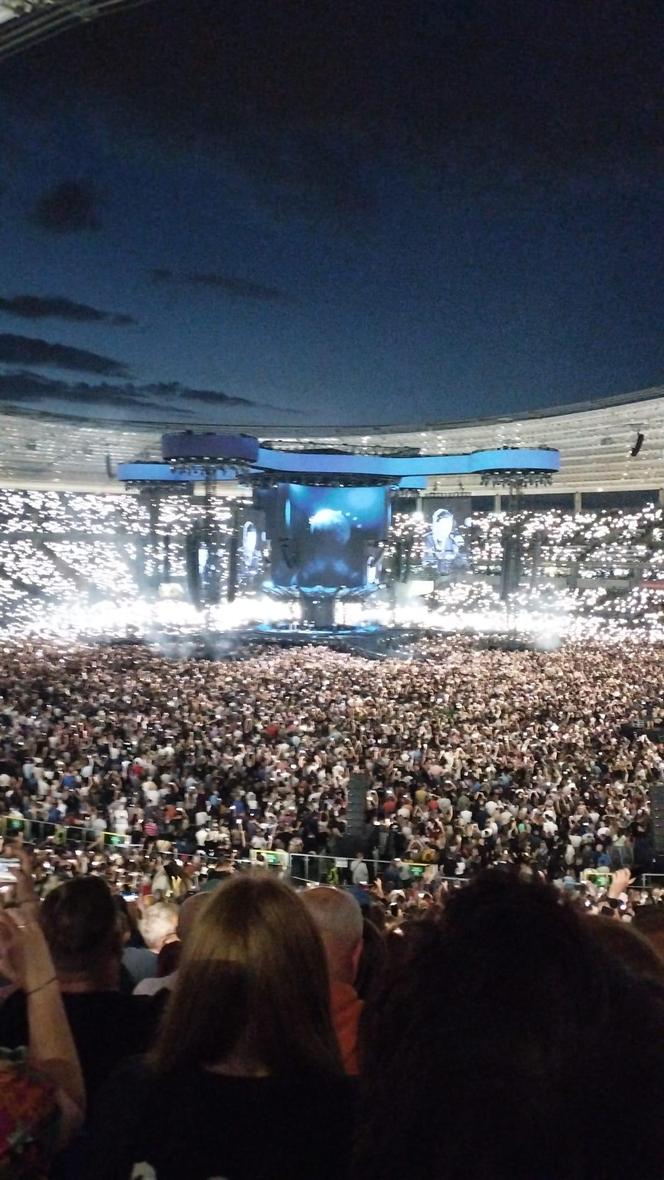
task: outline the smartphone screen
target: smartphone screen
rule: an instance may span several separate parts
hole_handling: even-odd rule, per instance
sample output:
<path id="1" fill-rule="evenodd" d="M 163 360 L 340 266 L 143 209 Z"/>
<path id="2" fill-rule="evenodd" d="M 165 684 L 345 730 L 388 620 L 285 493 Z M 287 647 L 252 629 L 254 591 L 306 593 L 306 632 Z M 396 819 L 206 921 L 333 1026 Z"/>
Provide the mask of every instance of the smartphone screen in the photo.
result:
<path id="1" fill-rule="evenodd" d="M 15 874 L 20 871 L 21 863 L 18 858 L 6 857 L 0 857 L 0 886 L 15 885 Z"/>

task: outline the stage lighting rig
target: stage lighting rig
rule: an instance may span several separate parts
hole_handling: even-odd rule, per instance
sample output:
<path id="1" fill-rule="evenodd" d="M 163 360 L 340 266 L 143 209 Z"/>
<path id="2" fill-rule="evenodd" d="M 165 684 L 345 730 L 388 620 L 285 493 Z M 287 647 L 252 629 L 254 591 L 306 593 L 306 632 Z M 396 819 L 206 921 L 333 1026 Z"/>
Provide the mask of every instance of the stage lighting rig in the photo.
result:
<path id="1" fill-rule="evenodd" d="M 511 492 L 519 492 L 525 488 L 547 487 L 552 485 L 552 473 L 547 471 L 529 470 L 506 470 L 485 471 L 481 473 L 481 485 L 485 487 L 504 488 Z"/>

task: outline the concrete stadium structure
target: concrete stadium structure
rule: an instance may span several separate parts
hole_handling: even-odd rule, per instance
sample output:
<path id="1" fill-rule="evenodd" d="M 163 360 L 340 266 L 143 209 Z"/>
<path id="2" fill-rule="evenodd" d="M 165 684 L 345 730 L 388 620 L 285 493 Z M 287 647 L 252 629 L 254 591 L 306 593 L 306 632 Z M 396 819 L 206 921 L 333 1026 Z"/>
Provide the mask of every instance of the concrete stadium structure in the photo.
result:
<path id="1" fill-rule="evenodd" d="M 550 489 L 533 489 L 537 497 L 565 494 L 575 497 L 575 505 L 581 508 L 583 493 L 655 493 L 664 503 L 664 387 L 513 416 L 386 427 L 376 422 L 350 428 L 243 424 L 167 421 L 148 425 L 128 420 L 71 419 L 30 413 L 9 405 L 0 411 L 0 486 L 117 492 L 116 464 L 136 460 L 160 461 L 163 431 L 189 429 L 249 432 L 284 449 L 299 448 L 443 454 L 501 447 L 552 447 L 560 451 L 561 467 Z M 429 478 L 428 493 L 487 495 L 479 476 Z M 225 484 L 224 495 L 234 488 Z"/>

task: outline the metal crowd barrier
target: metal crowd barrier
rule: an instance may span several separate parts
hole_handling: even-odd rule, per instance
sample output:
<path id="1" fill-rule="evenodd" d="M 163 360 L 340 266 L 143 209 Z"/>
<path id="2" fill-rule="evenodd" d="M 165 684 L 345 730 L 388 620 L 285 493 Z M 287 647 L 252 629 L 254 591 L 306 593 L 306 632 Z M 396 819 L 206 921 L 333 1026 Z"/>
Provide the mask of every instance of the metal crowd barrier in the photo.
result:
<path id="1" fill-rule="evenodd" d="M 348 885 L 352 883 L 352 857 L 339 857 L 327 854 L 317 854 L 253 848 L 237 863 L 243 867 L 261 867 L 303 885 L 336 884 Z M 128 849 L 132 846 L 130 836 L 107 831 L 100 833 L 95 829 L 75 824 L 60 824 L 8 815 L 0 817 L 0 835 L 5 839 L 19 838 L 28 843 L 42 845 L 51 840 L 56 847 L 83 849 L 96 844 L 107 849 Z M 420 880 L 428 868 L 435 867 L 425 863 L 410 861 L 402 861 L 401 885 L 405 888 Z M 365 858 L 369 884 L 374 882 L 395 862 L 376 858 Z M 644 873 L 639 876 L 637 887 L 644 889 L 664 887 L 664 873 Z M 462 876 L 449 877 L 436 874 L 436 883 L 443 881 L 455 885 L 466 883 L 470 878 Z M 602 875 L 601 871 L 591 870 L 592 875 Z"/>
<path id="2" fill-rule="evenodd" d="M 298 884 L 348 884 L 352 882 L 351 866 L 354 858 L 322 854 L 288 853 L 282 850 L 266 850 L 250 849 L 249 854 L 249 864 L 254 867 L 263 867 L 279 875 L 287 875 Z M 401 886 L 405 888 L 422 879 L 427 868 L 437 868 L 424 862 L 402 861 Z M 369 883 L 373 882 L 393 865 L 394 861 L 369 858 L 365 858 L 363 862 L 366 866 Z M 442 877 L 436 873 L 436 882 L 466 883 L 467 877 Z"/>
<path id="3" fill-rule="evenodd" d="M 58 824 L 48 821 L 21 818 L 9 815 L 0 817 L 0 835 L 5 839 L 20 839 L 27 843 L 44 844 L 50 840 L 56 847 L 82 848 L 91 846 L 96 843 L 100 843 L 107 847 L 130 847 L 130 838 L 111 832 L 98 833 L 95 829 L 75 824 Z"/>
<path id="4" fill-rule="evenodd" d="M 351 869 L 352 857 L 338 857 L 322 854 L 289 853 L 277 851 L 251 849 L 245 863 L 249 866 L 261 866 L 281 875 L 286 875 L 299 884 L 349 884 L 351 880 Z M 406 888 L 421 879 L 426 869 L 433 866 L 423 863 L 403 860 L 402 886 Z M 373 883 L 394 862 L 366 857 L 364 861 L 368 871 L 369 883 Z M 664 887 L 664 874 L 647 873 L 640 875 L 634 885 L 638 888 Z M 606 885 L 611 874 L 602 870 L 588 870 L 579 881 L 565 883 L 566 887 L 578 890 L 584 882 L 596 877 L 607 878 Z M 436 881 L 455 885 L 468 883 L 469 878 L 465 876 L 452 877 L 436 873 Z"/>

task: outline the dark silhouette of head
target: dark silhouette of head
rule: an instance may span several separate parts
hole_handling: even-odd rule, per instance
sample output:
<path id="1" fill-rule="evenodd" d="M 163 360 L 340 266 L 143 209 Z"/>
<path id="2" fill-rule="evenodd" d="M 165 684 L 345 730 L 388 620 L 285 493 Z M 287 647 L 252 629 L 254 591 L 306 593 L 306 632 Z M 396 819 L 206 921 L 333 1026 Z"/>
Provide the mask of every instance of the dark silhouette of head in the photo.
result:
<path id="1" fill-rule="evenodd" d="M 664 1170 L 664 994 L 657 984 L 639 976 L 595 938 L 583 913 L 548 886 L 494 869 L 452 895 L 442 915 L 409 925 L 377 999 L 365 1015 L 364 1073 L 355 1172 L 356 1180 L 395 1180 L 407 1174 L 450 1180 L 586 1180 L 600 1167 L 605 1180 L 617 1180 L 628 1172 L 642 1180 L 661 1180 Z M 396 1118 L 385 1118 L 394 1105 Z"/>
<path id="2" fill-rule="evenodd" d="M 104 988 L 118 985 L 122 935 L 117 909 L 108 884 L 97 876 L 87 876 L 68 880 L 50 891 L 41 907 L 40 918 L 61 983 L 85 982 Z"/>
<path id="3" fill-rule="evenodd" d="M 634 924 L 639 933 L 648 940 L 660 957 L 664 958 L 664 906 L 658 905 L 637 906 L 634 915 Z"/>
<path id="4" fill-rule="evenodd" d="M 646 937 L 632 926 L 614 917 L 609 918 L 600 915 L 588 919 L 593 934 L 599 940 L 606 951 L 618 957 L 622 963 L 639 975 L 664 985 L 664 961 Z"/>

